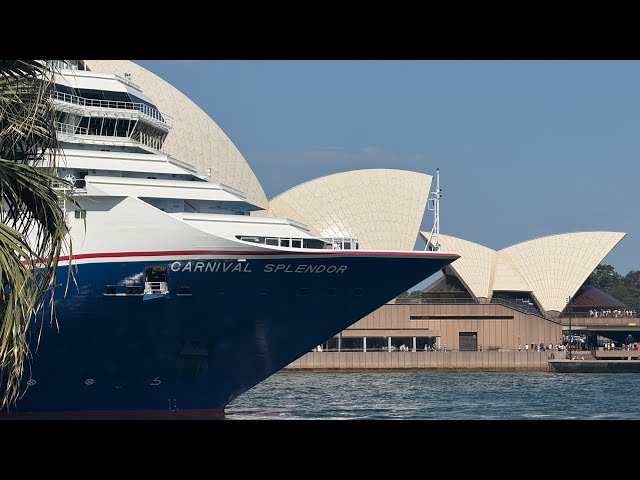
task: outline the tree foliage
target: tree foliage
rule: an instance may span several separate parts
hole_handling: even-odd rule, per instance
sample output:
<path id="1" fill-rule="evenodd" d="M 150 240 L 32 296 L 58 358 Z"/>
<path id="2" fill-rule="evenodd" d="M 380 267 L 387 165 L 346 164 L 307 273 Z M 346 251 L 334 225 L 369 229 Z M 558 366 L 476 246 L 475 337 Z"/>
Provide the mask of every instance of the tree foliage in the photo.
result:
<path id="1" fill-rule="evenodd" d="M 624 303 L 629 308 L 640 312 L 640 271 L 633 270 L 629 272 L 624 276 L 617 273 L 612 265 L 605 264 L 600 264 L 594 269 L 587 282 L 591 285 L 601 290 Z"/>
<path id="2" fill-rule="evenodd" d="M 53 182 L 65 183 L 57 177 L 56 159 L 60 151 L 56 136 L 54 107 L 50 95 L 53 79 L 53 71 L 50 62 L 31 60 L 0 60 L 0 276 L 3 287 L 0 294 L 0 408 L 11 407 L 23 392 L 20 387 L 25 369 L 31 358 L 29 335 L 33 333 L 35 341 L 40 338 L 37 332 L 31 332 L 30 327 L 39 313 L 44 313 L 46 304 L 50 303 L 51 321 L 56 320 L 53 311 L 53 290 L 58 259 L 63 249 L 72 254 L 64 215 L 59 205 L 59 198 L 67 198 L 62 192 L 53 188 Z"/>

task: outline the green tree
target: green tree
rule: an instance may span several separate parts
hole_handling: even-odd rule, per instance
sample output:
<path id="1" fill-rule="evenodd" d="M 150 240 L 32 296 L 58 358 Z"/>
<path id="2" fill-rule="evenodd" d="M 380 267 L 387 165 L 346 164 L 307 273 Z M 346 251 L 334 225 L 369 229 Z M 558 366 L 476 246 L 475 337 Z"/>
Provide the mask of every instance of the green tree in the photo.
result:
<path id="1" fill-rule="evenodd" d="M 623 283 L 628 287 L 640 290 L 640 270 L 631 270 L 623 279 Z"/>
<path id="2" fill-rule="evenodd" d="M 66 249 L 71 255 L 71 246 L 67 236 L 68 232 L 63 213 L 59 206 L 59 198 L 67 198 L 52 186 L 54 182 L 65 183 L 56 176 L 56 161 L 60 152 L 55 129 L 55 113 L 50 94 L 53 83 L 53 69 L 50 62 L 31 60 L 0 60 L 0 276 L 3 287 L 0 296 L 0 408 L 10 408 L 22 393 L 20 387 L 26 364 L 30 365 L 31 356 L 28 333 L 36 320 L 41 320 L 43 326 L 45 306 L 50 303 L 51 323 L 56 321 L 53 309 L 53 289 L 56 281 L 55 276 L 59 254 Z"/>
<path id="3" fill-rule="evenodd" d="M 601 290 L 622 302 L 630 309 L 640 311 L 640 271 L 631 271 L 624 277 L 617 273 L 611 265 L 601 264 L 594 269 L 587 282 L 593 286 Z"/>
<path id="4" fill-rule="evenodd" d="M 609 290 L 622 284 L 622 276 L 615 271 L 613 266 L 606 264 L 599 264 L 594 270 L 588 279 L 588 283 L 601 290 L 607 292 Z"/>

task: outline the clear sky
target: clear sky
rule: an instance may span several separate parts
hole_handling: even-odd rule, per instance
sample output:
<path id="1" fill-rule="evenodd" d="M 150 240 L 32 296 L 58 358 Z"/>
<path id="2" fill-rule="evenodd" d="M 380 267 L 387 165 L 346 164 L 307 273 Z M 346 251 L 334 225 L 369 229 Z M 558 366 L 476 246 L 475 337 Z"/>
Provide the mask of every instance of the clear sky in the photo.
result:
<path id="1" fill-rule="evenodd" d="M 622 231 L 628 234 L 604 260 L 622 274 L 640 269 L 640 61 L 461 61 L 267 60 L 253 61 L 135 60 L 183 92 L 211 116 L 235 144 L 251 166 L 269 199 L 299 183 L 329 174 L 361 168 L 398 168 L 433 174 L 440 167 L 443 196 L 441 207 L 441 232 L 497 249 L 548 234 L 593 230 Z M 421 229 L 430 230 L 433 218 L 427 211 Z"/>

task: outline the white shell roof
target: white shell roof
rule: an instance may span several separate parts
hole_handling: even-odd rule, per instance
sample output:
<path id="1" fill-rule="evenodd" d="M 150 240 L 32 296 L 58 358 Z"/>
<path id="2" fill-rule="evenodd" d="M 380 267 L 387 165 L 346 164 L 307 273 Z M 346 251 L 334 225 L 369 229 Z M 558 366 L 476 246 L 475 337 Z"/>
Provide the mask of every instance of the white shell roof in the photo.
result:
<path id="1" fill-rule="evenodd" d="M 495 257 L 495 263 L 493 279 L 491 287 L 491 291 L 515 291 L 532 292 L 532 289 L 513 266 L 508 258 L 500 250 Z"/>
<path id="2" fill-rule="evenodd" d="M 490 298 L 491 274 L 497 256 L 497 252 L 491 249 L 475 243 L 459 238 L 440 234 L 438 238 L 441 245 L 442 250 L 455 252 L 461 255 L 458 259 L 451 263 L 450 267 L 455 271 L 459 278 L 465 286 L 476 299 L 481 298 Z M 420 234 L 426 242 L 431 232 L 420 232 Z"/>
<path id="3" fill-rule="evenodd" d="M 410 171 L 393 169 L 363 169 L 328 175 L 298 185 L 277 196 L 270 201 L 268 215 L 286 217 L 308 225 L 313 234 L 323 237 L 357 237 L 361 249 L 400 250 L 413 250 L 420 225 L 423 217 L 432 179 L 430 175 Z"/>
<path id="4" fill-rule="evenodd" d="M 85 60 L 88 67 L 91 71 L 112 73 L 124 77 L 125 73 L 131 73 L 131 81 L 140 86 L 145 95 L 149 96 L 160 112 L 167 114 L 173 119 L 173 127 L 166 138 L 163 149 L 173 157 L 196 167 L 198 174 L 205 176 L 210 167 L 212 181 L 226 184 L 242 191 L 251 202 L 267 208 L 268 202 L 265 194 L 258 180 L 243 156 L 222 129 L 199 107 L 184 94 L 167 82 L 151 72 L 128 60 Z"/>
<path id="5" fill-rule="evenodd" d="M 444 249 L 455 251 L 462 256 L 452 263 L 451 267 L 474 296 L 488 298 L 493 291 L 521 291 L 530 292 L 543 310 L 561 312 L 566 306 L 566 298 L 575 294 L 594 269 L 626 234 L 621 232 L 593 231 L 558 234 L 533 239 L 496 251 L 478 244 L 447 235 L 439 235 L 439 241 Z M 421 236 L 426 240 L 430 232 L 420 232 Z"/>
<path id="6" fill-rule="evenodd" d="M 626 234 L 621 232 L 576 232 L 543 237 L 523 242 L 501 250 L 521 273 L 533 290 L 533 295 L 544 310 L 561 312 L 566 306 L 566 296 L 573 296 L 595 268 Z"/>

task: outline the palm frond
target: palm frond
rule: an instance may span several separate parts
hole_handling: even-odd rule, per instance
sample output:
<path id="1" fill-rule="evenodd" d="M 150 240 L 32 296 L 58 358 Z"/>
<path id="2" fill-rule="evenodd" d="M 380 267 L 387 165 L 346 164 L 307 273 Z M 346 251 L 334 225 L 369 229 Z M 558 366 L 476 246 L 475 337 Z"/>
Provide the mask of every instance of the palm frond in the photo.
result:
<path id="1" fill-rule="evenodd" d="M 53 80 L 51 62 L 36 60 L 0 60 L 0 277 L 2 284 L 0 297 L 0 408 L 14 405 L 21 394 L 20 386 L 25 369 L 25 362 L 31 359 L 29 329 L 36 314 L 43 311 L 48 301 L 51 308 L 52 322 L 55 318 L 53 307 L 53 295 L 58 259 L 62 251 L 72 252 L 63 211 L 60 207 L 60 200 L 76 203 L 54 187 L 54 182 L 65 183 L 57 175 L 57 157 L 60 151 L 55 130 L 55 113 L 50 94 Z"/>

